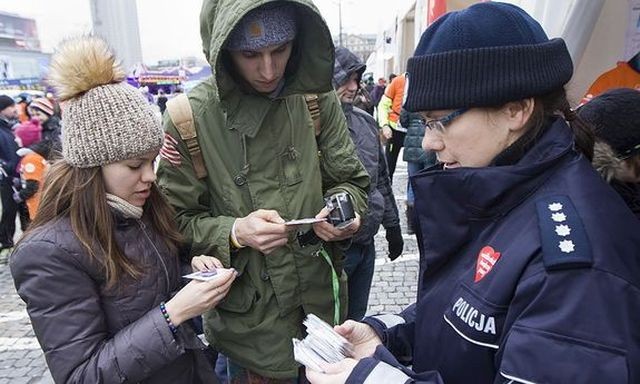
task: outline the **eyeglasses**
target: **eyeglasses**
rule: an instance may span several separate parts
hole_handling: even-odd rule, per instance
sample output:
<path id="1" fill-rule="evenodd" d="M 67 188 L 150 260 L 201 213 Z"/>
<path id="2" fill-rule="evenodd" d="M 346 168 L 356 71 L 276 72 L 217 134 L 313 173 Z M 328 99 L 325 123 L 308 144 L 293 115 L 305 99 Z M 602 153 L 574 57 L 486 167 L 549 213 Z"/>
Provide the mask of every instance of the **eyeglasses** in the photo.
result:
<path id="1" fill-rule="evenodd" d="M 445 132 L 445 127 L 448 125 L 456 118 L 468 111 L 468 108 L 461 108 L 439 119 L 432 119 L 425 122 L 426 127 L 431 130 L 434 130 L 441 133 Z"/>

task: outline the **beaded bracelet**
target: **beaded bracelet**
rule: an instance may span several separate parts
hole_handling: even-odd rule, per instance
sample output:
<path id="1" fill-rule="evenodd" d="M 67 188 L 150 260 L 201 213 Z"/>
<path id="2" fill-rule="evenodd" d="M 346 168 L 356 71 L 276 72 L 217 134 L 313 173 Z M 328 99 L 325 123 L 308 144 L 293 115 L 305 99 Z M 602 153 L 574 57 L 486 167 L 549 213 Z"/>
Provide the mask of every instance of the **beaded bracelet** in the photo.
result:
<path id="1" fill-rule="evenodd" d="M 165 302 L 161 302 L 160 305 L 160 309 L 166 321 L 169 328 L 173 334 L 177 334 L 177 328 L 172 322 L 166 309 Z"/>

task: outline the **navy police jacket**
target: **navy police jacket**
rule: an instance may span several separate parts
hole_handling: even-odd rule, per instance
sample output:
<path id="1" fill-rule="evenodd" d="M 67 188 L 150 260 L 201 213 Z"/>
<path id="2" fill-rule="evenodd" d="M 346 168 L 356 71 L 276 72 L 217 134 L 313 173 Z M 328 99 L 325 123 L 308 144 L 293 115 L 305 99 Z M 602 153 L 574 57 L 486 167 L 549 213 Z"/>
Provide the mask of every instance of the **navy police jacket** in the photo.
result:
<path id="1" fill-rule="evenodd" d="M 361 360 L 350 375 L 347 383 L 513 383 L 640 383 L 640 223 L 615 193 L 592 168 L 588 160 L 574 150 L 572 131 L 563 120 L 556 120 L 538 139 L 535 145 L 515 165 L 426 171 L 411 179 L 417 196 L 416 207 L 422 238 L 420 250 L 427 267 L 421 274 L 421 284 L 417 303 L 398 316 L 388 315 L 364 319 L 383 340 L 373 357 Z M 399 362 L 412 366 L 412 370 L 403 367 Z"/>

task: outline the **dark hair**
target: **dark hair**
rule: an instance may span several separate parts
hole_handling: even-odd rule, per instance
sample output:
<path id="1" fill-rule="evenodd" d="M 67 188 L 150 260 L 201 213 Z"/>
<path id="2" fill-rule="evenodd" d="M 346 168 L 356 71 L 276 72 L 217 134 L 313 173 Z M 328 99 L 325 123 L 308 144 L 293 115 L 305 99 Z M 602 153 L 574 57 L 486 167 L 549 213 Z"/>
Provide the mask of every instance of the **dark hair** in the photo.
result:
<path id="1" fill-rule="evenodd" d="M 581 119 L 571 107 L 566 95 L 566 91 L 564 87 L 558 90 L 545 95 L 534 98 L 535 104 L 533 112 L 527 124 L 528 131 L 532 131 L 529 137 L 536 138 L 545 125 L 548 119 L 561 114 L 569 124 L 575 136 L 575 145 L 577 149 L 591 161 L 593 158 L 594 151 L 595 135 L 591 125 Z"/>
<path id="2" fill-rule="evenodd" d="M 142 273 L 139 266 L 135 265 L 122 251 L 116 242 L 114 230 L 115 226 L 114 216 L 107 203 L 105 186 L 100 167 L 84 168 L 73 167 L 64 160 L 60 160 L 53 163 L 46 176 L 38 211 L 21 241 L 27 238 L 29 234 L 48 223 L 64 217 L 69 217 L 72 230 L 91 259 L 101 264 L 104 270 L 107 287 L 115 287 L 123 273 L 137 279 Z M 173 209 L 164 199 L 157 186 L 152 184 L 150 195 L 144 206 L 144 216 L 150 220 L 153 230 L 163 235 L 163 241 L 170 251 L 176 254 L 180 243 L 181 237 L 175 226 Z"/>

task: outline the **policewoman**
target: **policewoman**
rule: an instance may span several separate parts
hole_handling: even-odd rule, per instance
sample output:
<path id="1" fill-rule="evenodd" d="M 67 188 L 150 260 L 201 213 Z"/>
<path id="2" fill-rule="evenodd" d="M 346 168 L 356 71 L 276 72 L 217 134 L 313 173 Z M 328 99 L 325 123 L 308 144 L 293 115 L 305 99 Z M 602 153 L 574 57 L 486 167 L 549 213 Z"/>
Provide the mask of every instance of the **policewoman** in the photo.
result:
<path id="1" fill-rule="evenodd" d="M 327 373 L 307 372 L 312 383 L 408 383 L 640 383 L 640 236 L 637 219 L 588 163 L 593 151 L 593 136 L 570 109 L 563 87 L 572 77 L 573 65 L 564 40 L 548 38 L 539 24 L 517 6 L 488 1 L 442 17 L 427 29 L 408 64 L 409 86 L 405 108 L 422 113 L 428 125 L 422 147 L 435 152 L 441 165 L 425 170 L 413 178 L 419 229 L 424 236 L 419 248 L 427 268 L 420 273 L 422 283 L 417 303 L 398 316 L 387 315 L 344 324 L 336 329 L 356 344 L 356 357 L 327 367 Z"/>

